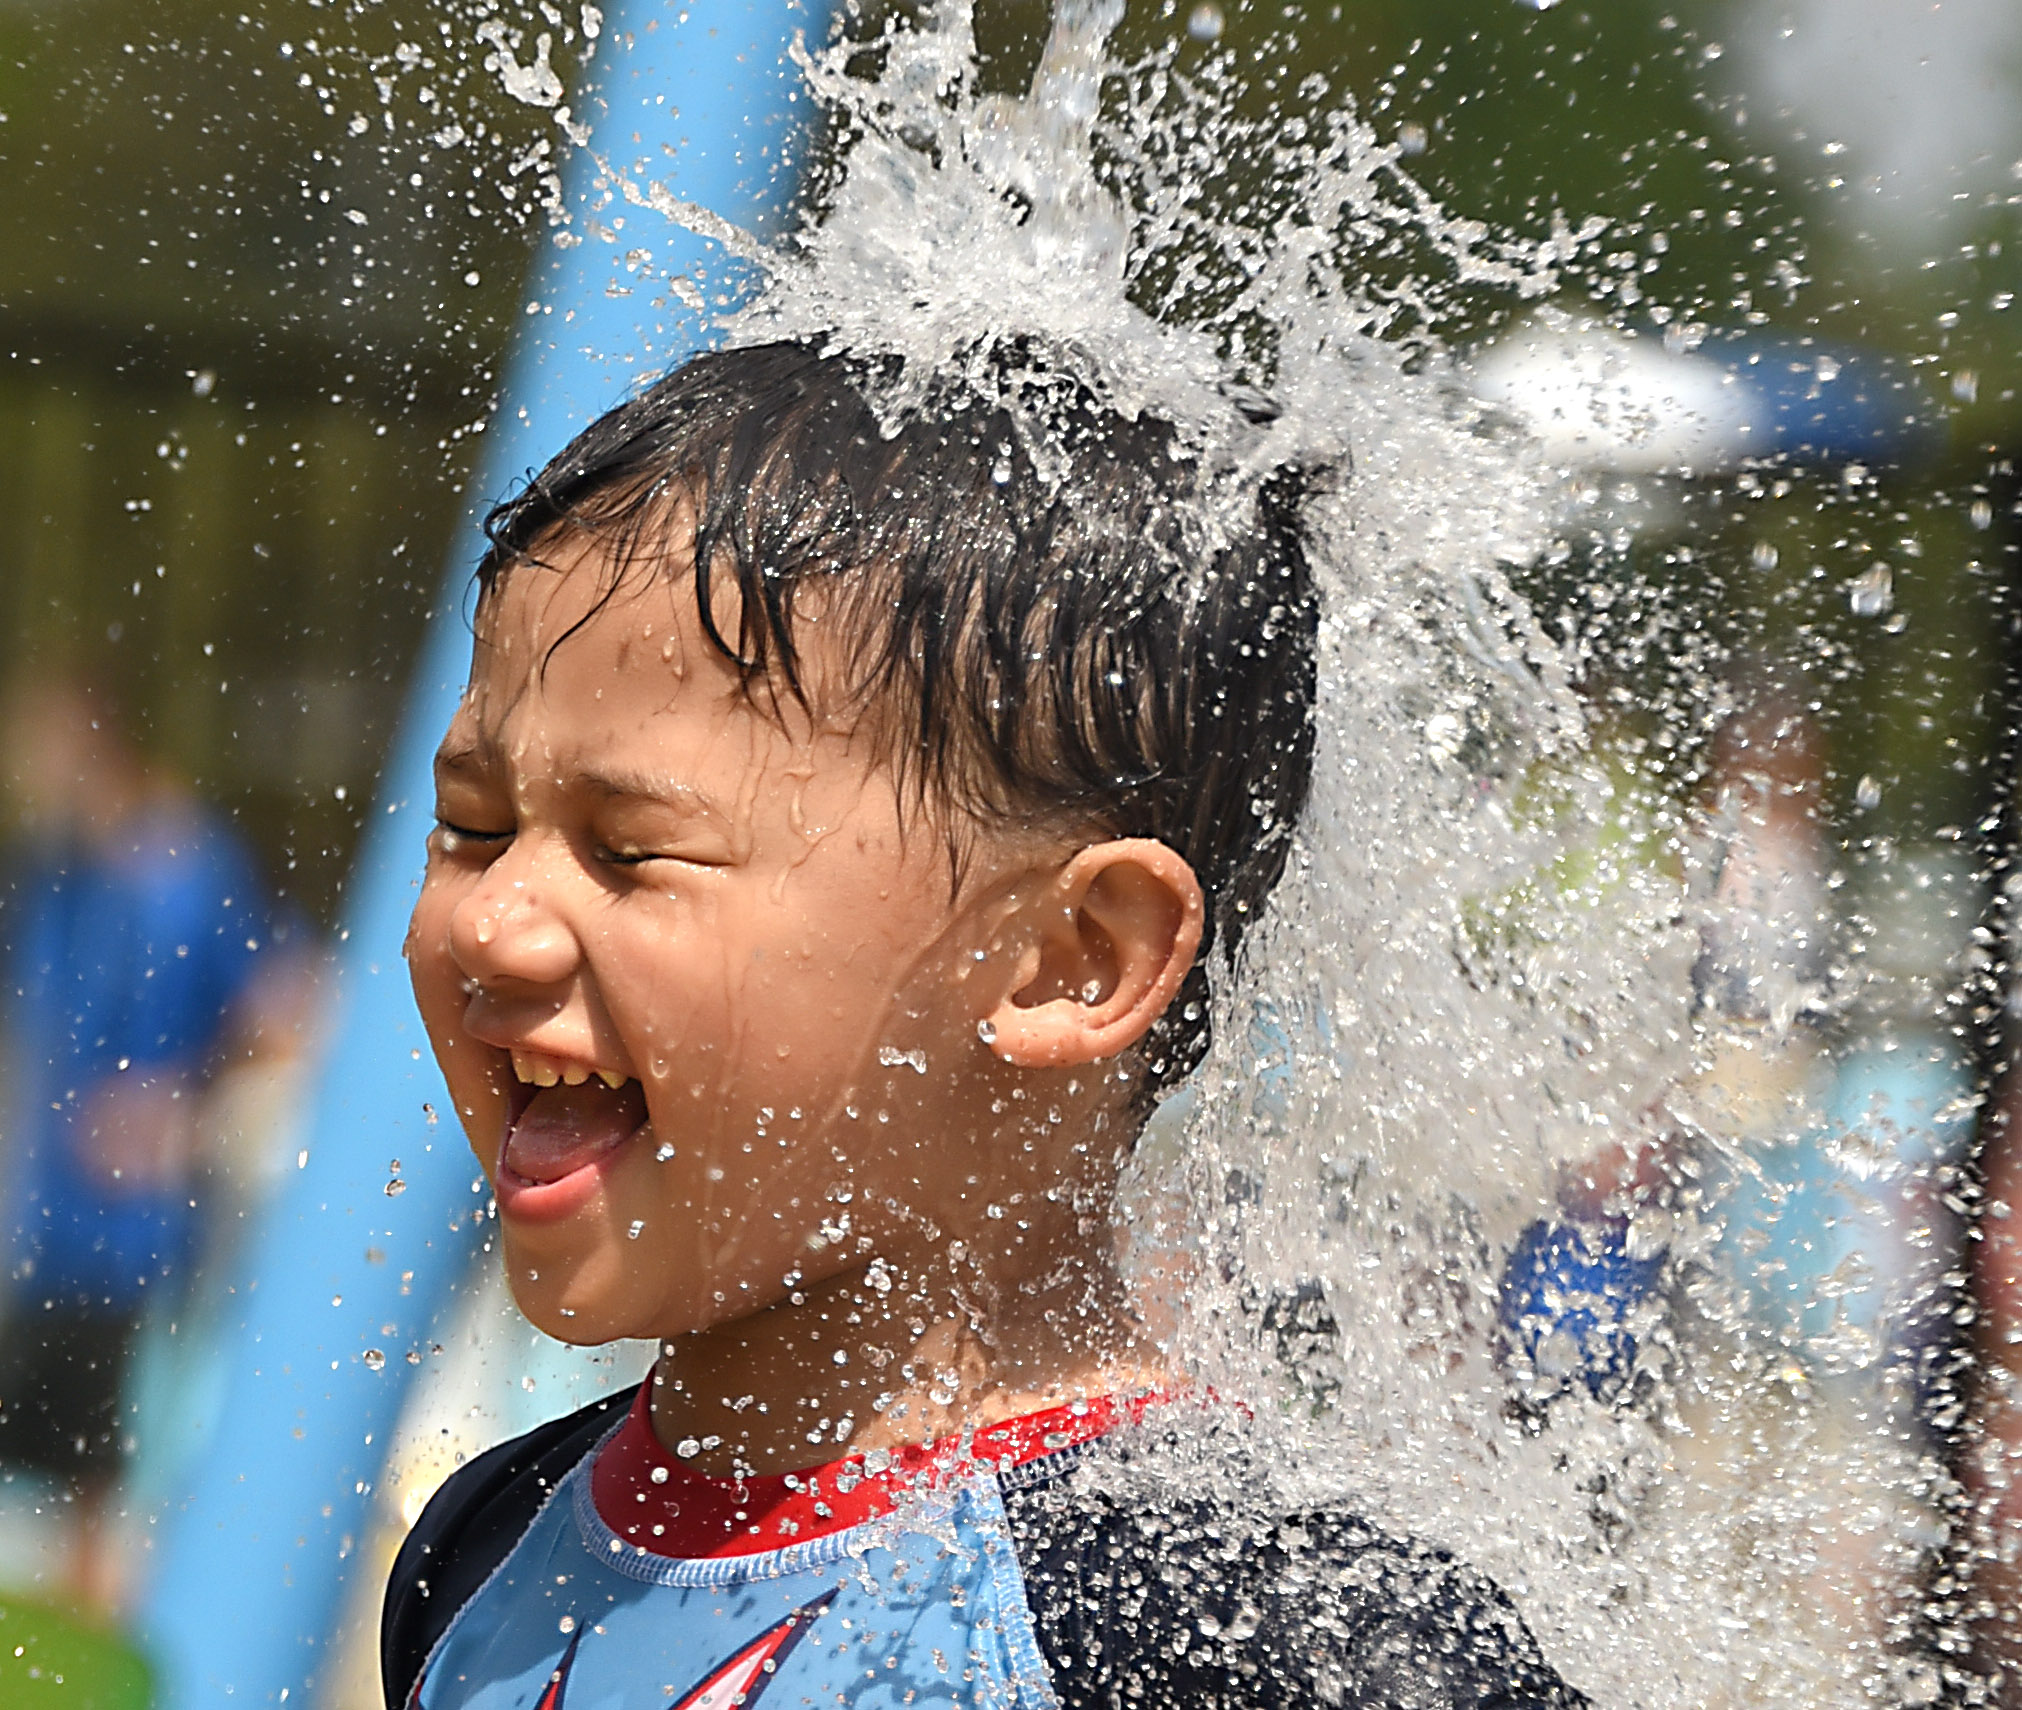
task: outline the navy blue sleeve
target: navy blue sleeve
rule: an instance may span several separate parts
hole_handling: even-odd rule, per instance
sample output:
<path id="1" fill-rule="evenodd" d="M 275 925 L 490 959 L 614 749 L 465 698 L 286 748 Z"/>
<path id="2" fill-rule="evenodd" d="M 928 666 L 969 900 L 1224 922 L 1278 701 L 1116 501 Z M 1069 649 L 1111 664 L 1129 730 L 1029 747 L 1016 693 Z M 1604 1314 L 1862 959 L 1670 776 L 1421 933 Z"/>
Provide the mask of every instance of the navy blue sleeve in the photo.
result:
<path id="1" fill-rule="evenodd" d="M 1363 1710 L 1583 1710 L 1588 1701 L 1558 1678 L 1501 1590 L 1441 1552 L 1390 1537 L 1351 1516 L 1330 1511 L 1275 1518 L 1246 1516 L 1233 1506 L 1186 1500 L 1151 1511 L 1129 1507 L 1072 1475 L 1005 1493 L 1038 1638 L 1066 1710 L 1288 1710 L 1291 1706 L 1341 1705 Z"/>
<path id="2" fill-rule="evenodd" d="M 524 1533 L 555 1487 L 623 1415 L 637 1391 L 635 1385 L 490 1450 L 456 1471 L 430 1500 L 396 1556 L 382 1609 L 380 1648 L 382 1684 L 387 1710 L 403 1710 L 433 1648 L 459 1609 L 482 1586 Z"/>

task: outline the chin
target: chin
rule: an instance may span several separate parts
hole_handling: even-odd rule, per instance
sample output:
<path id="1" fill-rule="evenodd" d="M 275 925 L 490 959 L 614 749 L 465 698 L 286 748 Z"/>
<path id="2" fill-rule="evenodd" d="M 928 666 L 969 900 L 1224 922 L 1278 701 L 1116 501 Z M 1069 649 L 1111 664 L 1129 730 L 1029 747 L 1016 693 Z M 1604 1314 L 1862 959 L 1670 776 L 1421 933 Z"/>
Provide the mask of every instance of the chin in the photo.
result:
<path id="1" fill-rule="evenodd" d="M 505 1264 L 508 1287 L 521 1314 L 546 1336 L 570 1345 L 595 1346 L 619 1340 L 655 1336 L 654 1327 L 641 1321 L 647 1316 L 613 1279 L 624 1268 L 610 1255 L 600 1253 L 570 1257 L 536 1249 L 539 1244 L 516 1241 L 508 1230 L 505 1241 Z"/>

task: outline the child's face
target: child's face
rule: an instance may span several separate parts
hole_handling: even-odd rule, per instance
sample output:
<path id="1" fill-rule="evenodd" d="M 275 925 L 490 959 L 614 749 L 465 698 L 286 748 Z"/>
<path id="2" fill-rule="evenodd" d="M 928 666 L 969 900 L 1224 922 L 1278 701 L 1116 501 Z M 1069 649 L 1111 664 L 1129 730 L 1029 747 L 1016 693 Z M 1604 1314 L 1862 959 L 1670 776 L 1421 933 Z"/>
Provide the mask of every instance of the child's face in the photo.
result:
<path id="1" fill-rule="evenodd" d="M 1005 1188 L 980 1106 L 995 1064 L 976 1027 L 1002 995 L 991 925 L 1031 868 L 988 840 L 956 896 L 943 836 L 904 814 L 890 774 L 860 739 L 747 697 L 733 668 L 702 637 L 685 577 L 636 572 L 601 609 L 595 550 L 568 543 L 546 555 L 559 567 L 513 570 L 480 611 L 470 687 L 438 755 L 438 819 L 408 949 L 419 1004 L 473 1149 L 496 1189 L 510 1279 L 522 1307 L 542 1329 L 573 1342 L 682 1334 L 745 1315 L 880 1257 L 899 1260 L 965 1225 Z"/>

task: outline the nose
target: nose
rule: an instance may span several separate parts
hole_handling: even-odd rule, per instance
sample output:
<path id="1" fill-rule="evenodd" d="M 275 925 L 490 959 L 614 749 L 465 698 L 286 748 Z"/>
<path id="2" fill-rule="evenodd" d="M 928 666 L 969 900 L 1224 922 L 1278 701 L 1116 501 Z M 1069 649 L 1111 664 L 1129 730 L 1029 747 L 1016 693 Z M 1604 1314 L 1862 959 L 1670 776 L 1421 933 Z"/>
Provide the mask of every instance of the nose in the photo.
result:
<path id="1" fill-rule="evenodd" d="M 538 840 L 521 837 L 488 866 L 476 885 L 459 901 L 450 919 L 450 952 L 463 973 L 482 984 L 554 985 L 571 977 L 581 961 L 581 946 L 560 902 L 561 884 L 553 873 L 544 871 Z"/>

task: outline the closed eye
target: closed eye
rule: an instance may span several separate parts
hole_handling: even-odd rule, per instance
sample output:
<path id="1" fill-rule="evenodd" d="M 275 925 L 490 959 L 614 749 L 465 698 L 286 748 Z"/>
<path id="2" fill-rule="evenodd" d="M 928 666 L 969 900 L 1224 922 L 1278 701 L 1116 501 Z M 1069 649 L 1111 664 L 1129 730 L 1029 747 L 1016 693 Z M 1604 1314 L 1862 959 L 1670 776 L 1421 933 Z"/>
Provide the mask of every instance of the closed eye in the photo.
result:
<path id="1" fill-rule="evenodd" d="M 451 855 L 463 852 L 491 852 L 512 837 L 512 831 L 491 831 L 460 825 L 439 816 L 435 822 L 435 832 L 444 853 Z"/>
<path id="2" fill-rule="evenodd" d="M 636 867 L 658 861 L 675 861 L 689 866 L 712 867 L 732 864 L 727 856 L 718 856 L 698 850 L 685 851 L 675 850 L 599 847 L 596 853 L 599 862 L 616 867 Z"/>

